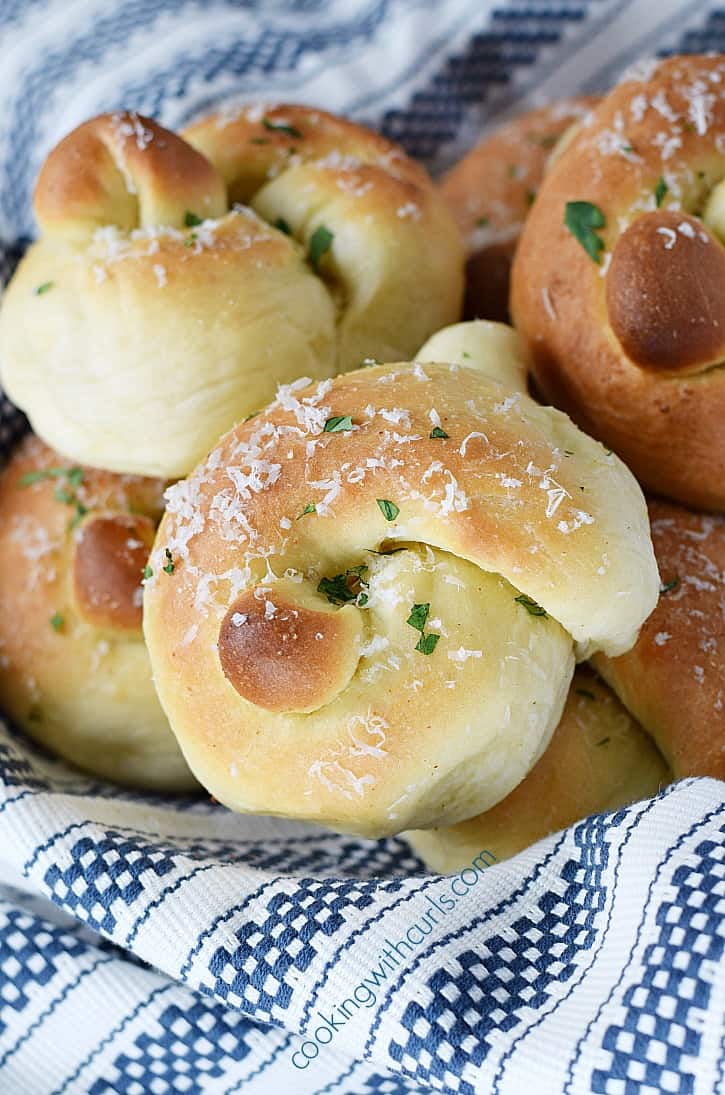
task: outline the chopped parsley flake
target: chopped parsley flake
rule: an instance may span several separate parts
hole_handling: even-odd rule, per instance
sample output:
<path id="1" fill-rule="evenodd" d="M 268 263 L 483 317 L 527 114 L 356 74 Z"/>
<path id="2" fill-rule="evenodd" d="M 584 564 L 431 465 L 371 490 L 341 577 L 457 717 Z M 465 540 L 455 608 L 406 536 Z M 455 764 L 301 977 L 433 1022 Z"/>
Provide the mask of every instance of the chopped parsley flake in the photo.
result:
<path id="1" fill-rule="evenodd" d="M 88 512 L 88 508 L 81 502 L 77 499 L 75 499 L 75 506 L 76 512 L 69 522 L 68 529 L 72 530 L 76 528 L 82 519 Z"/>
<path id="2" fill-rule="evenodd" d="M 625 143 L 620 146 L 620 150 L 626 155 L 631 154 L 634 152 L 633 146 L 629 143 Z"/>
<path id="3" fill-rule="evenodd" d="M 476 227 L 482 228 L 484 227 L 488 227 L 490 223 L 490 218 L 487 216 L 480 216 L 476 221 Z"/>
<path id="4" fill-rule="evenodd" d="M 449 434 L 444 430 L 440 427 L 436 426 L 430 433 L 429 437 L 432 439 L 449 439 Z"/>
<path id="5" fill-rule="evenodd" d="M 309 240 L 308 249 L 308 257 L 311 265 L 315 273 L 319 273 L 319 263 L 324 254 L 330 249 L 334 237 L 332 232 L 322 224 L 314 232 Z"/>
<path id="6" fill-rule="evenodd" d="M 307 515 L 316 513 L 316 504 L 312 502 L 305 505 L 302 511 L 297 516 L 296 521 Z"/>
<path id="7" fill-rule="evenodd" d="M 589 256 L 598 264 L 601 262 L 601 253 L 604 249 L 604 242 L 595 230 L 606 226 L 606 219 L 601 210 L 595 205 L 586 201 L 566 202 L 564 224 L 581 245 Z"/>
<path id="8" fill-rule="evenodd" d="M 62 631 L 64 624 L 64 619 L 63 615 L 56 611 L 50 618 L 50 624 L 54 631 L 58 632 Z"/>
<path id="9" fill-rule="evenodd" d="M 413 604 L 413 606 L 406 623 L 413 628 L 421 632 L 423 631 L 430 611 L 430 603 Z"/>
<path id="10" fill-rule="evenodd" d="M 153 568 L 147 564 L 143 569 L 143 579 L 147 580 L 153 577 Z"/>
<path id="11" fill-rule="evenodd" d="M 595 694 L 591 691 L 585 688 L 576 688 L 575 690 L 576 694 L 593 701 L 596 700 Z"/>
<path id="12" fill-rule="evenodd" d="M 532 135 L 530 139 L 542 147 L 548 149 L 553 148 L 558 139 L 558 134 L 549 134 L 539 137 Z"/>
<path id="13" fill-rule="evenodd" d="M 164 572 L 170 575 L 174 573 L 175 566 L 172 555 L 168 547 L 165 550 L 165 556 L 167 561 L 163 568 Z"/>
<path id="14" fill-rule="evenodd" d="M 331 604 L 341 605 L 355 601 L 361 607 L 368 602 L 367 585 L 365 578 L 368 569 L 366 565 L 349 568 L 343 573 L 336 575 L 331 578 L 321 578 L 316 591 L 325 595 Z"/>
<path id="15" fill-rule="evenodd" d="M 435 633 L 428 633 L 427 635 L 421 634 L 421 635 L 414 649 L 418 652 L 425 655 L 429 655 L 433 653 L 440 638 L 440 635 Z"/>
<path id="16" fill-rule="evenodd" d="M 76 499 L 74 493 L 63 487 L 56 487 L 53 492 L 56 500 L 64 504 L 73 504 Z"/>
<path id="17" fill-rule="evenodd" d="M 432 633 L 425 634 L 424 630 L 430 611 L 430 603 L 414 604 L 406 621 L 407 625 L 420 632 L 420 636 L 415 647 L 416 651 L 425 655 L 432 654 L 440 638 L 440 634 Z"/>
<path id="18" fill-rule="evenodd" d="M 20 477 L 18 484 L 19 487 L 26 487 L 38 482 L 47 480 L 65 478 L 73 486 L 77 486 L 83 481 L 84 473 L 82 467 L 53 467 L 48 469 L 43 469 L 29 472 Z"/>
<path id="19" fill-rule="evenodd" d="M 297 138 L 303 138 L 302 132 L 292 125 L 287 123 L 277 123 L 266 117 L 262 119 L 262 124 L 268 131 L 280 133 L 286 136 Z"/>
<path id="20" fill-rule="evenodd" d="M 187 210 L 184 217 L 184 223 L 186 227 L 194 227 L 202 224 L 202 219 L 196 214 L 193 211 Z"/>
<path id="21" fill-rule="evenodd" d="M 269 138 L 261 137 L 254 137 L 250 139 L 250 143 L 257 145 L 268 145 L 270 142 Z"/>
<path id="22" fill-rule="evenodd" d="M 288 236 L 292 236 L 292 230 L 288 222 L 281 216 L 276 219 L 274 223 L 274 227 Z"/>
<path id="23" fill-rule="evenodd" d="M 390 500 L 384 499 L 376 499 L 377 504 L 381 512 L 387 521 L 391 522 L 395 521 L 398 516 L 400 511 L 398 506 Z"/>
<path id="24" fill-rule="evenodd" d="M 530 206 L 532 205 L 536 197 L 536 191 L 534 190 L 528 189 L 525 194 L 525 200 L 527 205 Z"/>
<path id="25" fill-rule="evenodd" d="M 597 747 L 605 745 L 609 743 L 611 739 L 608 736 L 595 743 Z"/>
<path id="26" fill-rule="evenodd" d="M 186 240 L 184 240 L 184 246 L 188 248 L 193 246 L 197 239 L 198 238 L 196 233 L 192 232 Z"/>
<path id="27" fill-rule="evenodd" d="M 521 594 L 515 598 L 514 597 L 515 602 L 523 606 L 530 615 L 544 618 L 548 617 L 547 611 L 531 598 L 525 594 Z"/>
<path id="28" fill-rule="evenodd" d="M 669 188 L 663 176 L 660 176 L 657 182 L 654 193 L 656 208 L 660 208 Z"/>
<path id="29" fill-rule="evenodd" d="M 34 295 L 38 296 L 42 295 L 52 289 L 55 285 L 54 281 L 47 281 L 36 286 L 33 291 Z"/>
<path id="30" fill-rule="evenodd" d="M 672 591 L 677 588 L 680 584 L 680 579 L 677 575 L 666 583 L 660 585 L 660 594 L 666 594 Z"/>
<path id="31" fill-rule="evenodd" d="M 350 431 L 353 427 L 352 419 L 349 414 L 344 416 L 333 416 L 325 422 L 323 432 L 329 433 Z"/>
<path id="32" fill-rule="evenodd" d="M 508 170 L 508 176 L 513 179 L 517 178 L 519 174 L 519 165 L 513 164 L 514 165 L 509 165 Z"/>

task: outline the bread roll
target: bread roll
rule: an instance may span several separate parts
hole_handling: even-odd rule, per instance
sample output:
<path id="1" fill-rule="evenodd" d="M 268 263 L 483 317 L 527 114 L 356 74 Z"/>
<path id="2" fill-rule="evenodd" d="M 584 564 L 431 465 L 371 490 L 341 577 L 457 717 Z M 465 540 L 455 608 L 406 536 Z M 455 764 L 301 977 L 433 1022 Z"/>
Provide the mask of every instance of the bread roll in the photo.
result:
<path id="1" fill-rule="evenodd" d="M 719 366 L 725 356 L 725 236 L 722 135 L 725 124 L 725 59 L 721 56 L 668 58 L 654 67 L 646 77 L 628 79 L 605 98 L 544 179 L 522 234 L 512 273 L 512 316 L 533 351 L 535 381 L 545 397 L 564 409 L 584 428 L 619 453 L 647 488 L 696 507 L 720 509 L 725 506 L 725 374 Z"/>
<path id="2" fill-rule="evenodd" d="M 408 357 L 434 329 L 459 318 L 464 260 L 458 231 L 427 176 L 395 146 L 357 126 L 303 107 L 247 110 L 235 127 L 214 119 L 190 129 L 189 137 L 216 157 L 221 141 L 223 174 L 185 140 L 133 112 L 104 115 L 79 126 L 51 152 L 39 176 L 33 203 L 42 236 L 28 251 L 9 286 L 0 311 L 0 370 L 7 393 L 29 416 L 37 432 L 72 460 L 121 472 L 177 478 L 189 472 L 227 429 L 271 399 L 278 385 L 304 375 L 323 378 L 358 365 L 364 357 Z M 243 187 L 228 162 L 245 177 Z"/>
<path id="3" fill-rule="evenodd" d="M 479 350 L 462 364 L 376 365 L 327 382 L 286 385 L 266 411 L 230 432 L 191 477 L 172 488 L 152 557 L 154 576 L 145 585 L 144 625 L 159 695 L 191 768 L 213 795 L 232 809 L 310 819 L 346 831 L 373 836 L 460 820 L 490 807 L 512 789 L 537 760 L 560 716 L 576 658 L 601 648 L 611 653 L 628 650 L 657 599 L 658 581 L 642 495 L 627 469 L 560 414 L 485 376 L 476 363 L 490 356 L 489 325 L 479 325 Z M 174 565 L 170 577 L 160 567 L 166 558 Z"/>
<path id="4" fill-rule="evenodd" d="M 450 873 L 470 865 L 481 854 L 487 852 L 498 861 L 509 858 L 539 840 L 594 813 L 612 811 L 654 794 L 672 778 L 657 748 L 610 691 L 591 670 L 580 666 L 575 673 L 562 717 L 545 752 L 528 775 L 504 800 L 487 812 L 455 826 L 416 831 L 405 834 L 416 853 L 435 871 Z"/>
<path id="5" fill-rule="evenodd" d="M 677 778 L 705 775 L 725 780 L 725 517 L 695 513 L 675 505 L 652 499 L 649 504 L 653 541 L 663 583 L 658 605 L 644 626 L 637 644 L 625 655 L 611 660 L 598 654 L 595 665 L 623 702 L 655 740 Z"/>
<path id="6" fill-rule="evenodd" d="M 31 435 L 23 439 L 0 477 L 0 708 L 34 739 L 94 775 L 137 788 L 183 790 L 196 786 L 156 698 L 141 627 L 143 573 L 163 506 L 162 481 L 119 476 L 73 465 Z"/>
<path id="7" fill-rule="evenodd" d="M 584 116 L 598 100 L 583 97 L 550 104 L 539 109 L 529 111 L 494 129 L 443 177 L 440 186 L 441 192 L 464 237 L 467 255 L 464 318 L 481 318 L 499 321 L 508 321 L 508 305 L 510 270 L 517 241 L 554 149 L 562 136 Z"/>

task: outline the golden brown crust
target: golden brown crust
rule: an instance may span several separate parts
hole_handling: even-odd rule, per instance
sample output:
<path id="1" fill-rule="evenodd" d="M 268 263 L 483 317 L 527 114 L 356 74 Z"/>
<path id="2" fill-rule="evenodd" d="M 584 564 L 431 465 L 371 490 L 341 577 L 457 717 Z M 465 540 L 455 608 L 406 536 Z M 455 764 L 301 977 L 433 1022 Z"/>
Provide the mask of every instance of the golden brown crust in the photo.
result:
<path id="1" fill-rule="evenodd" d="M 129 514 L 93 515 L 80 526 L 76 542 L 73 567 L 73 584 L 77 608 L 89 622 L 100 627 L 141 630 L 142 620 L 142 592 L 141 577 L 153 544 L 156 526 L 147 516 Z"/>
<path id="2" fill-rule="evenodd" d="M 690 286 L 686 294 L 694 309 L 692 347 L 678 351 L 677 358 L 687 363 L 685 375 L 668 368 L 642 368 L 629 358 L 612 328 L 607 307 L 608 279 L 622 276 L 611 256 L 631 223 L 660 209 L 683 214 L 673 235 L 661 234 L 661 251 L 648 257 L 649 285 L 643 285 L 644 267 L 639 270 L 638 293 L 648 331 L 646 348 L 634 336 L 635 316 L 624 321 L 624 294 L 612 289 L 617 327 L 635 353 L 662 361 L 665 338 L 655 339 L 653 326 L 682 329 L 685 308 L 669 279 L 681 280 L 692 252 L 722 247 L 718 239 L 705 244 L 694 227 L 700 217 L 717 233 L 721 230 L 711 202 L 722 176 L 721 132 L 725 124 L 725 97 L 721 91 L 725 67 L 722 57 L 678 57 L 662 61 L 646 79 L 630 79 L 609 94 L 547 174 L 522 235 L 512 275 L 512 316 L 532 348 L 536 381 L 546 398 L 563 407 L 588 431 L 616 450 L 649 489 L 707 509 L 725 506 L 725 436 L 721 428 L 725 401 L 725 372 L 711 360 L 717 342 L 710 322 L 700 323 L 708 308 L 716 319 L 721 305 L 713 301 L 714 288 Z M 592 250 L 603 244 L 597 263 L 564 222 L 568 202 L 585 202 L 599 210 L 606 223 L 587 237 Z M 721 279 L 721 259 L 712 255 L 709 265 Z M 627 277 L 636 277 L 630 262 Z M 681 246 L 686 255 L 675 257 Z"/>
<path id="3" fill-rule="evenodd" d="M 276 386 L 306 375 L 316 380 L 357 366 L 368 357 L 391 361 L 414 354 L 432 332 L 458 319 L 463 291 L 463 243 L 446 207 L 424 170 L 395 146 L 355 124 L 305 107 L 251 108 L 198 122 L 187 135 L 219 163 L 219 172 L 197 148 L 145 118 L 130 114 L 104 115 L 78 128 L 51 153 L 38 181 L 36 207 L 43 234 L 26 252 L 3 298 L 0 314 L 0 365 L 4 390 L 28 415 L 36 432 L 76 461 L 117 471 L 176 478 L 189 472 L 227 429 L 273 399 Z M 223 174 L 231 181 L 229 202 Z M 250 204 L 228 206 L 239 197 Z"/>
<path id="4" fill-rule="evenodd" d="M 606 299 L 609 322 L 616 337 L 630 360 L 641 367 L 679 373 L 702 372 L 703 366 L 715 363 L 725 355 L 725 250 L 696 218 L 669 209 L 643 213 L 622 233 L 614 247 L 606 280 Z"/>
<path id="5" fill-rule="evenodd" d="M 581 97 L 552 104 L 530 111 L 497 128 L 480 142 L 442 178 L 441 192 L 464 237 L 467 254 L 464 317 L 507 321 L 510 271 L 518 237 L 545 172 L 552 150 L 564 132 L 599 101 L 593 97 Z"/>
<path id="6" fill-rule="evenodd" d="M 333 699 L 348 683 L 357 665 L 362 629 L 357 615 L 351 608 L 336 612 L 323 602 L 312 608 L 280 590 L 276 589 L 271 600 L 263 585 L 240 595 L 229 608 L 220 626 L 218 642 L 219 658 L 225 677 L 242 697 L 254 705 L 267 711 L 307 713 L 313 711 Z"/>
<path id="7" fill-rule="evenodd" d="M 123 229 L 161 225 L 183 229 L 187 211 L 193 211 L 202 219 L 221 216 L 228 209 L 224 182 L 208 161 L 186 142 L 151 119 L 133 112 L 121 111 L 98 116 L 84 123 L 69 134 L 51 151 L 40 172 L 34 194 L 34 210 L 41 228 L 48 232 L 91 234 L 96 228 L 114 224 Z"/>
<path id="8" fill-rule="evenodd" d="M 20 443 L 0 477 L 0 708 L 35 739 L 91 773 L 134 786 L 174 790 L 188 789 L 195 785 L 172 736 L 155 694 L 140 623 L 141 579 L 150 541 L 163 509 L 162 481 L 115 475 L 74 465 L 31 435 Z"/>
<path id="9" fill-rule="evenodd" d="M 618 809 L 655 793 L 673 778 L 657 748 L 610 691 L 592 671 L 580 666 L 574 676 L 563 715 L 544 754 L 523 781 L 502 801 L 486 813 L 452 827 L 406 833 L 414 849 L 432 869 L 448 873 L 471 864 L 478 855 L 486 851 L 499 860 L 509 858 L 539 840 L 592 814 Z"/>
<path id="10" fill-rule="evenodd" d="M 612 660 L 597 655 L 595 665 L 619 697 L 656 741 L 677 779 L 689 776 L 710 776 L 725 780 L 725 517 L 699 514 L 653 498 L 649 503 L 653 540 L 664 587 L 657 607 L 644 625 L 637 645 L 628 653 Z"/>
<path id="11" fill-rule="evenodd" d="M 476 813 L 506 794 L 534 761 L 559 717 L 573 666 L 574 639 L 582 656 L 589 647 L 628 648 L 656 598 L 657 581 L 642 496 L 626 469 L 556 412 L 485 376 L 473 360 L 474 343 L 453 327 L 450 337 L 471 359 L 466 366 L 421 363 L 371 367 L 311 387 L 300 381 L 281 390 L 275 404 L 229 433 L 189 479 L 173 488 L 152 559 L 155 576 L 145 587 L 144 625 L 160 697 L 192 768 L 216 798 L 235 809 L 310 818 L 344 830 L 378 835 Z M 251 596 L 260 598 L 250 634 L 234 636 L 233 671 L 219 661 L 235 623 L 241 633 L 248 625 Z M 338 616 L 339 639 L 324 624 L 319 641 L 306 622 L 309 611 Z M 275 683 L 273 660 L 285 639 L 290 646 L 284 678 Z M 485 360 L 492 325 L 474 325 Z M 280 603 L 306 626 L 276 620 Z M 167 550 L 175 563 L 170 578 L 158 571 Z M 318 641 L 329 678 L 314 655 Z"/>
<path id="12" fill-rule="evenodd" d="M 419 188 L 431 189 L 431 181 L 423 166 L 405 155 L 401 148 L 375 132 L 359 124 L 318 109 L 295 104 L 255 104 L 244 107 L 223 109 L 201 118 L 184 129 L 182 136 L 215 165 L 227 184 L 231 201 L 249 202 L 264 184 L 290 167 L 302 163 L 328 160 L 330 166 L 342 169 L 373 165 L 383 168 L 386 173 Z"/>

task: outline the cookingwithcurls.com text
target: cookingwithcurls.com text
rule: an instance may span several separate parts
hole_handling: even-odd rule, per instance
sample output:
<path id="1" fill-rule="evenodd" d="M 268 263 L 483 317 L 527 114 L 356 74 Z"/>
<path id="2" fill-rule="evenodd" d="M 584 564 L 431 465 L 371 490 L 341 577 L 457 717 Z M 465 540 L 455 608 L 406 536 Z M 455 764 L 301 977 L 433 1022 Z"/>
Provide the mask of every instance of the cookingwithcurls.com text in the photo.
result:
<path id="1" fill-rule="evenodd" d="M 385 946 L 378 956 L 377 962 L 354 988 L 348 996 L 326 1013 L 319 1010 L 314 1014 L 320 1023 L 292 1056 L 292 1062 L 297 1069 L 306 1069 L 318 1055 L 321 1047 L 330 1043 L 338 1032 L 362 1009 L 374 1007 L 378 999 L 378 992 L 385 988 L 391 976 L 457 905 L 480 881 L 485 870 L 497 861 L 490 851 L 482 850 L 460 873 L 440 880 L 441 893 L 426 891 L 420 898 L 427 905 L 401 938 L 395 940 L 385 939 Z"/>

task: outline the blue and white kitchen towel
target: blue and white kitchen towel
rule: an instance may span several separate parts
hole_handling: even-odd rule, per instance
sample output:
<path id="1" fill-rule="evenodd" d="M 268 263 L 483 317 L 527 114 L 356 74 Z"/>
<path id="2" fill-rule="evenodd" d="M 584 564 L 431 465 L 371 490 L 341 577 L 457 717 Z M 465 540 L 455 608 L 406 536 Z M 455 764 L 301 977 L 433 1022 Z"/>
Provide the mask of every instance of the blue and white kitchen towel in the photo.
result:
<path id="1" fill-rule="evenodd" d="M 502 865 L 482 856 L 455 877 L 430 877 L 400 838 L 371 842 L 277 820 L 238 817 L 204 799 L 131 794 L 76 774 L 0 724 L 0 1091 L 4 1095 L 164 1095 L 177 1092 L 264 1095 L 400 1095 L 404 1093 L 646 1095 L 725 1092 L 725 784 L 709 780 L 685 781 L 628 810 L 588 819 Z M 547 98 L 605 87 L 643 53 L 725 48 L 725 8 L 676 0 L 499 0 L 126 0 L 0 0 L 0 258 L 7 272 L 33 230 L 28 197 L 44 153 L 69 129 L 92 113 L 125 105 L 174 126 L 222 99 L 264 97 L 308 101 L 374 123 L 437 171 L 461 153 L 491 121 Z M 0 402 L 0 456 L 22 429 L 22 419 Z"/>

